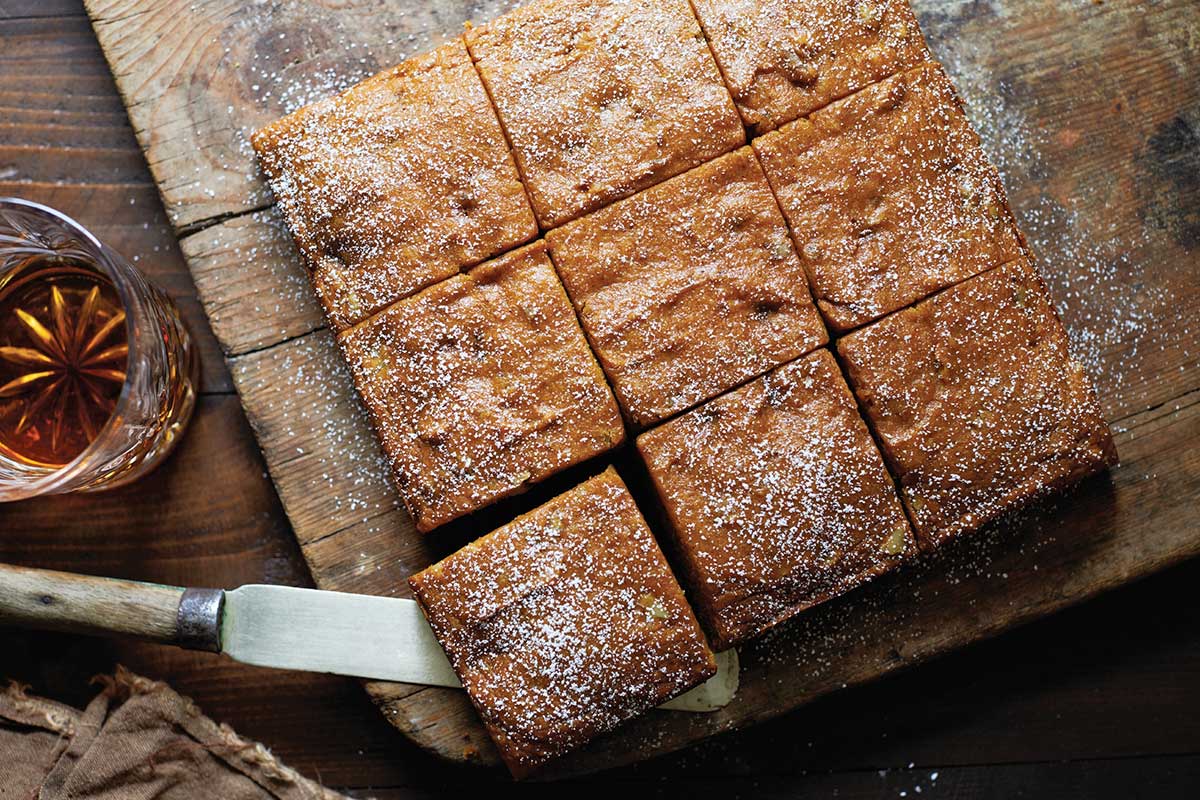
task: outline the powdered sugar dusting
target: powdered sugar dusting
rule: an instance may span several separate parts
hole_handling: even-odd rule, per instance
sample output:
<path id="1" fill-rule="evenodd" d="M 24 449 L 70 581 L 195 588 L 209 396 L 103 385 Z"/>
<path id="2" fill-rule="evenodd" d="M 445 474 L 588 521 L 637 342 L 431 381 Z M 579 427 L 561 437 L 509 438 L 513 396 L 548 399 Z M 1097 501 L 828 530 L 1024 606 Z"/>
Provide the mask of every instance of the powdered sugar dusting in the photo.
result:
<path id="1" fill-rule="evenodd" d="M 284 222 L 273 207 L 201 230 L 182 240 L 181 245 L 209 319 L 226 351 L 239 352 L 271 345 L 309 332 L 324 325 L 323 312 L 314 296 L 310 280 Z M 230 280 L 230 270 L 238 270 L 237 280 Z"/>
<path id="2" fill-rule="evenodd" d="M 363 522 L 395 507 L 394 496 L 388 481 L 388 465 L 355 398 L 349 373 L 329 333 L 322 331 L 234 362 L 235 375 L 242 395 L 267 399 L 271 420 L 279 420 L 279 429 L 270 431 L 281 453 L 288 455 L 287 461 L 303 459 L 311 463 L 306 491 L 321 497 L 331 516 L 346 523 Z M 249 413 L 254 420 L 256 409 L 250 406 Z"/>
<path id="3" fill-rule="evenodd" d="M 340 339 L 355 380 L 393 464 L 399 487 L 420 529 L 428 530 L 619 444 L 624 434 L 619 412 L 540 243 L 483 265 L 471 272 L 432 287 L 347 331 Z"/>
<path id="4" fill-rule="evenodd" d="M 862 0 L 830 2 L 826 0 L 693 0 L 692 4 L 746 125 L 760 133 L 787 122 L 892 74 L 917 65 L 927 56 L 925 46 L 907 0 Z"/>
<path id="5" fill-rule="evenodd" d="M 638 425 L 652 424 L 807 352 L 825 342 L 826 332 L 813 305 L 806 280 L 783 218 L 751 149 L 744 148 L 548 233 L 551 255 L 627 416 Z"/>
<path id="6" fill-rule="evenodd" d="M 729 95 L 686 0 L 542 0 L 467 32 L 467 42 L 509 137 L 541 227 L 551 227 L 708 160 L 745 142 L 743 129 Z"/>
<path id="7" fill-rule="evenodd" d="M 931 293 L 1021 255 L 1018 237 L 994 168 L 988 163 L 943 71 L 935 65 L 924 65 L 872 86 L 754 141 L 754 145 L 793 231 L 821 309 L 832 328 L 845 331 L 903 307 Z"/>
<path id="8" fill-rule="evenodd" d="M 466 508 L 477 507 L 536 478 L 527 464 L 571 462 L 581 443 L 575 438 L 580 428 L 556 423 L 564 406 L 540 396 L 536 408 L 512 410 L 504 388 L 490 382 L 489 366 L 474 372 L 488 348 L 477 347 L 478 329 L 454 319 L 451 302 L 442 298 L 431 306 L 442 318 L 422 326 L 415 322 L 409 330 L 394 329 L 362 338 L 370 344 L 351 357 L 355 373 L 369 381 L 388 376 L 388 372 L 411 362 L 415 374 L 400 382 L 402 390 L 412 389 L 427 413 L 415 424 L 396 413 L 389 397 L 371 398 L 372 389 L 363 390 L 376 414 L 376 423 L 385 442 L 393 434 L 432 452 L 442 450 L 449 454 L 451 479 L 437 487 L 433 496 L 445 489 L 469 497 Z M 644 158 L 627 170 L 635 176 L 633 183 L 619 185 L 604 174 L 606 153 L 638 150 L 635 143 L 649 141 L 642 135 L 652 128 L 660 105 L 642 103 L 638 91 L 655 84 L 638 71 L 647 63 L 658 63 L 669 56 L 670 42 L 655 25 L 642 24 L 628 43 L 619 43 L 605 51 L 611 62 L 603 61 L 601 70 L 585 70 L 571 77 L 576 92 L 582 85 L 586 94 L 580 113 L 561 102 L 566 94 L 554 88 L 555 68 L 545 72 L 546 62 L 570 66 L 578 51 L 559 61 L 558 47 L 565 41 L 571 42 L 568 52 L 587 39 L 570 35 L 553 38 L 563 31 L 534 31 L 535 25 L 517 32 L 532 49 L 502 65 L 503 57 L 492 62 L 496 81 L 509 80 L 521 107 L 504 108 L 505 98 L 497 97 L 505 123 L 520 129 L 524 113 L 528 134 L 545 138 L 517 148 L 530 158 L 530 163 L 548 162 L 565 182 L 564 195 L 598 205 L 686 168 L 664 165 L 663 159 Z M 1162 347 L 1163 323 L 1170 299 L 1162 288 L 1153 285 L 1140 292 L 1128 292 L 1128 273 L 1138 264 L 1122 245 L 1122 240 L 1136 246 L 1143 241 L 1125 231 L 1089 231 L 1084 205 L 1044 193 L 1038 201 L 1025 203 L 1020 209 L 1029 229 L 1033 246 L 1049 265 L 1056 298 L 1064 301 L 1075 352 L 1090 370 L 1100 370 L 1105 382 L 1113 384 L 1117 393 L 1106 399 L 1112 408 L 1122 407 L 1121 373 L 1139 368 L 1145 347 Z M 510 675 L 486 675 L 483 679 L 491 695 L 490 707 L 519 721 L 525 736 L 540 717 L 568 727 L 591 712 L 598 726 L 613 725 L 632 705 L 619 713 L 603 706 L 604 701 L 622 697 L 620 687 L 606 686 L 602 695 L 590 694 L 597 678 L 578 661 L 581 645 L 572 635 L 569 602 L 594 590 L 596 580 L 614 575 L 605 568 L 583 576 L 563 576 L 564 565 L 577 554 L 544 545 L 550 532 L 544 528 L 528 534 L 530 540 L 544 543 L 513 548 L 508 556 L 516 567 L 504 573 L 482 566 L 470 574 L 472 585 L 511 590 L 512 584 L 529 591 L 519 602 L 538 606 L 550 596 L 522 581 L 535 581 L 548 575 L 557 576 L 566 598 L 547 610 L 539 608 L 536 625 L 523 618 L 519 625 L 513 625 L 504 608 L 490 609 L 499 616 L 489 617 L 498 641 L 528 641 L 538 652 L 554 654 L 546 661 L 534 661 L 541 670 L 564 683 L 557 684 L 570 698 L 560 711 L 546 709 L 555 700 L 544 684 L 529 682 L 515 700 L 505 695 L 515 685 Z M 1053 167 L 1041 153 L 1049 148 L 1048 135 L 1011 106 L 1004 90 L 997 98 L 978 65 L 962 85 L 971 116 L 983 132 L 986 145 L 1009 177 L 1021 177 L 1023 169 L 1048 170 Z M 860 603 L 838 604 L 825 618 L 833 620 L 823 638 L 798 644 L 772 635 L 754 649 L 763 653 L 766 664 L 777 651 L 780 667 L 809 671 L 817 679 L 837 666 L 837 651 L 861 643 L 872 620 L 880 627 L 897 617 L 886 606 L 886 599 L 878 606 L 873 599 Z M 308 417 L 291 405 L 285 409 L 288 416 L 296 412 L 301 424 L 278 437 L 288 446 L 295 446 L 296 458 L 317 460 L 323 479 L 347 467 L 338 458 L 350 448 L 376 449 L 373 443 L 356 438 L 365 427 L 360 415 L 351 415 L 353 434 L 343 425 L 323 426 L 319 421 L 322 411 L 332 418 L 345 410 L 334 403 L 324 404 L 324 388 L 299 388 L 289 380 L 285 389 L 298 391 L 314 404 Z M 812 513 L 815 505 L 836 506 L 836 492 L 826 493 L 844 479 L 836 464 L 821 461 L 816 450 L 809 448 L 791 455 L 784 468 L 753 475 L 765 488 L 771 502 L 786 496 L 790 477 L 800 474 L 819 489 L 800 498 L 800 512 Z M 722 523 L 739 518 L 747 519 L 764 532 L 762 543 L 781 533 L 779 520 L 763 513 L 770 501 L 747 505 L 748 492 L 738 493 L 736 485 L 721 502 L 711 486 L 701 484 L 703 514 Z M 321 370 L 338 368 L 327 336 L 321 333 L 312 346 L 321 352 L 319 358 L 308 352 L 308 342 L 289 349 L 299 360 L 285 359 L 274 364 L 275 369 L 295 372 L 297 385 L 328 382 Z M 382 509 L 381 496 L 389 496 L 384 479 L 389 467 L 396 468 L 400 460 L 375 460 L 364 472 L 364 490 L 349 493 L 364 504 L 337 502 L 338 515 L 361 512 L 365 521 Z M 946 586 L 974 579 L 1007 580 L 1008 573 L 993 568 L 987 557 L 971 549 L 966 568 L 939 562 Z M 543 369 L 537 359 L 558 360 L 558 340 L 544 349 L 528 343 L 512 347 L 513 361 L 522 367 L 517 382 Z M 988 436 L 1008 436 L 1021 425 L 962 414 L 956 421 L 965 423 L 986 446 Z M 503 468 L 494 472 L 503 487 L 499 494 L 477 490 L 467 478 L 481 462 L 488 469 L 503 461 Z M 462 446 L 452 438 L 461 433 L 476 437 L 485 449 L 523 452 L 508 462 L 499 457 L 491 464 L 486 456 L 479 460 L 470 446 Z M 838 557 L 839 546 L 805 546 L 786 553 L 796 560 L 825 562 Z M 293 88 L 283 100 L 285 107 L 320 93 L 320 83 L 340 80 L 334 75 L 314 72 L 315 84 Z M 1030 401 L 1035 429 L 1058 412 L 1051 401 L 1035 392 Z M 319 265 L 315 273 L 318 287 L 328 298 L 340 290 L 341 267 L 322 273 Z M 770 442 L 756 441 L 747 450 L 751 461 L 762 462 L 776 457 Z M 826 515 L 833 517 L 831 541 L 849 546 L 848 531 L 839 525 L 842 510 Z M 973 480 L 962 469 L 947 470 L 941 477 L 953 488 Z M 536 312 L 523 308 L 513 316 L 525 315 L 531 326 L 555 329 Z M 436 472 L 415 460 L 398 470 L 420 477 Z M 704 144 L 691 129 L 683 134 L 680 153 Z M 656 618 L 658 597 L 635 603 L 643 615 Z M 726 113 L 708 118 L 689 111 L 680 116 L 707 120 L 703 126 L 725 125 Z M 865 8 L 868 22 L 882 5 L 868 2 L 838 4 L 842 7 Z M 1002 381 L 994 375 L 977 388 L 980 396 L 996 391 Z M 597 402 L 599 395 L 570 390 L 571 403 Z M 571 127 L 584 118 L 601 120 L 600 132 Z M 331 391 L 350 397 L 344 374 L 332 381 Z M 449 292 L 469 279 L 455 278 L 432 288 Z M 838 448 L 850 448 L 851 440 L 830 433 L 827 440 Z M 920 594 L 915 588 L 913 602 L 902 607 L 912 609 L 935 598 Z M 559 19 L 567 28 L 588 23 L 564 13 Z M 993 499 L 979 518 L 1012 503 Z M 699 52 L 704 42 L 684 36 L 683 41 L 689 51 Z M 1022 552 L 1018 562 L 1038 568 L 1031 553 Z M 379 255 L 384 250 L 367 241 L 361 252 Z M 638 665 L 637 652 L 626 649 L 621 657 Z M 978 539 L 984 551 L 995 538 L 995 532 Z M 461 410 L 468 407 L 487 420 L 484 425 Z M 380 316 L 373 318 L 365 327 L 385 328 Z M 255 385 L 260 398 L 270 392 L 265 382 Z M 542 438 L 542 430 L 552 429 L 563 438 Z M 624 595 L 620 609 L 629 610 L 633 595 Z M 963 76 L 962 64 L 952 62 L 952 73 Z M 632 683 L 639 692 L 650 684 L 636 679 Z M 613 1 L 600 4 L 606 7 L 634 7 Z M 962 426 L 941 433 L 947 436 L 962 434 Z M 706 77 L 696 82 L 711 90 L 713 82 Z M 476 364 L 455 349 L 473 352 Z M 602 622 L 594 623 L 598 631 L 610 636 Z M 736 575 L 745 580 L 751 570 L 742 568 Z M 764 612 L 764 617 L 785 607 L 777 605 Z M 653 137 L 655 147 L 664 147 L 657 132 Z M 318 216 L 325 214 L 321 204 L 313 201 Z M 310 367 L 322 359 L 333 359 L 316 369 Z M 499 75 L 506 69 L 516 71 L 517 77 Z M 348 252 L 365 243 L 350 241 Z M 553 281 L 545 282 L 546 292 L 552 294 L 560 290 L 548 288 Z M 611 440 L 589 452 L 597 452 L 612 444 Z M 361 564 L 369 564 L 368 553 L 362 553 Z M 929 575 L 923 568 L 907 575 Z M 454 558 L 469 558 L 470 548 Z M 478 591 L 468 593 L 472 600 L 480 600 Z M 527 446 L 536 452 L 534 458 L 522 449 Z M 555 2 L 541 4 L 541 8 L 555 8 Z M 360 235 L 352 224 L 348 236 Z M 695 77 L 686 68 L 676 73 Z M 1011 394 L 999 393 L 1005 401 L 1013 399 Z M 1072 368 L 1071 380 L 1082 380 Z M 715 147 L 707 159 L 723 150 Z M 488 62 L 479 65 L 488 75 Z M 404 339 L 411 332 L 415 344 Z M 400 479 L 402 489 L 407 489 L 406 479 Z M 315 458 L 310 447 L 321 452 Z M 314 197 L 309 191 L 296 194 Z M 975 184 L 965 187 L 969 195 Z M 1054 363 L 1065 364 L 1065 356 Z"/>
<path id="9" fill-rule="evenodd" d="M 718 649 L 754 636 L 781 620 L 850 589 L 895 566 L 916 552 L 912 534 L 888 474 L 829 351 L 821 350 L 641 436 L 638 442 L 671 518 L 702 617 L 715 635 Z"/>
<path id="10" fill-rule="evenodd" d="M 1079 79 L 1056 74 L 1059 85 L 1032 87 L 1033 80 L 1048 81 L 1047 76 L 1004 72 L 999 79 L 996 52 L 967 46 L 965 37 L 950 36 L 938 42 L 937 51 L 965 101 L 967 114 L 983 139 L 983 145 L 1012 195 L 1016 217 L 1070 333 L 1072 352 L 1101 389 L 1101 402 L 1110 418 L 1145 408 L 1145 385 L 1132 380 L 1165 349 L 1185 347 L 1172 357 L 1179 369 L 1195 368 L 1199 354 L 1186 351 L 1186 342 L 1194 339 L 1195 324 L 1144 255 L 1156 249 L 1150 229 L 1138 219 L 1120 219 L 1103 211 L 1109 201 L 1090 192 L 1088 186 L 1066 180 L 1070 193 L 1057 188 L 1058 178 L 1084 163 L 1071 152 L 1091 135 L 1063 112 L 1048 120 L 1039 108 L 1041 95 L 1114 90 L 1114 99 L 1128 89 L 1079 86 Z M 989 14 L 997 16 L 990 24 L 1013 25 L 1003 14 L 1004 4 L 989 3 Z M 1135 3 L 1130 14 L 1146 11 Z M 1099 227 L 1107 219 L 1110 227 Z"/>
<path id="11" fill-rule="evenodd" d="M 255 134 L 254 143 L 278 203 L 311 270 L 317 291 L 337 328 L 347 326 L 394 301 L 532 237 L 537 232 L 533 217 L 498 123 L 461 39 L 418 57 L 359 84 L 341 96 L 309 106 Z"/>
<path id="12" fill-rule="evenodd" d="M 471 545 L 413 578 L 412 585 L 437 635 L 506 760 L 517 774 L 594 736 L 696 684 L 715 672 L 715 664 L 694 618 L 652 536 L 620 479 L 611 469 Z"/>
<path id="13" fill-rule="evenodd" d="M 1061 488 L 1115 462 L 1115 449 L 1083 369 L 1070 361 L 1063 332 L 1031 267 L 1023 259 L 965 281 L 932 298 L 845 337 L 838 344 L 853 386 L 898 478 L 903 497 L 924 544 L 936 545 L 960 533 L 972 531 L 988 520 L 1050 489 Z"/>

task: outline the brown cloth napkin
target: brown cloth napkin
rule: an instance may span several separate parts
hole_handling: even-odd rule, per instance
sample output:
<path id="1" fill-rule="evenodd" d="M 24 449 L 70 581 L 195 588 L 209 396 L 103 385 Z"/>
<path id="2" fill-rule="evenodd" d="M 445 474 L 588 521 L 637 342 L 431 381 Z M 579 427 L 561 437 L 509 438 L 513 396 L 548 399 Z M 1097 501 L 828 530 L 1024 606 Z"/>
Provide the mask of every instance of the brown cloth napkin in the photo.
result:
<path id="1" fill-rule="evenodd" d="M 229 728 L 205 717 L 194 704 L 165 685 L 118 668 L 117 674 L 96 679 L 105 687 L 84 711 L 30 695 L 13 683 L 0 696 L 0 800 L 270 800 L 344 800 L 344 796 L 318 785 L 278 762 L 262 745 L 242 739 Z"/>

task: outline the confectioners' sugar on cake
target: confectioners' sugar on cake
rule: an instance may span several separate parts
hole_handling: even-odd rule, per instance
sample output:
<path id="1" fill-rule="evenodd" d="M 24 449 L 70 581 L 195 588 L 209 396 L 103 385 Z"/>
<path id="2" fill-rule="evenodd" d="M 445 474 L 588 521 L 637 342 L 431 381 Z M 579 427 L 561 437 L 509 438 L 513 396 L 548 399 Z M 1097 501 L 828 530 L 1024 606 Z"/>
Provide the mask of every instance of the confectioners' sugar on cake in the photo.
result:
<path id="1" fill-rule="evenodd" d="M 618 408 L 540 241 L 428 288 L 340 334 L 339 339 L 360 395 L 393 467 L 397 486 L 420 531 L 426 531 L 513 493 L 560 470 L 615 447 L 623 441 L 624 430 Z"/>
<path id="2" fill-rule="evenodd" d="M 1021 255 L 1022 245 L 997 173 L 987 160 L 942 67 L 928 64 L 882 81 L 753 142 L 790 225 L 821 311 L 832 330 L 843 332 L 915 302 L 926 295 Z"/>
<path id="3" fill-rule="evenodd" d="M 546 229 L 711 159 L 744 143 L 744 129 L 687 0 L 538 0 L 466 33 L 468 44 L 512 145 L 540 224 Z"/>
<path id="4" fill-rule="evenodd" d="M 635 503 L 612 468 L 482 538 L 410 579 L 414 593 L 507 765 L 520 777 L 539 765 L 714 675 L 717 666 L 694 616 Z"/>
<path id="5" fill-rule="evenodd" d="M 1116 450 L 1090 383 L 1080 365 L 1068 354 L 1066 333 L 1033 266 L 1023 258 L 969 280 L 847 336 L 837 343 L 852 385 L 899 481 L 902 495 L 924 546 L 933 546 L 976 527 L 1044 492 L 1057 490 L 1117 462 Z"/>
<path id="6" fill-rule="evenodd" d="M 636 425 L 649 425 L 824 344 L 827 337 L 779 208 L 750 148 L 746 147 L 547 233 L 551 256 L 627 417 Z"/>
<path id="7" fill-rule="evenodd" d="M 528 200 L 497 119 L 461 38 L 434 51 L 418 56 L 361 83 L 338 96 L 305 107 L 258 132 L 252 141 L 333 326 L 342 329 L 392 302 L 534 237 L 537 229 Z"/>
<path id="8" fill-rule="evenodd" d="M 892 568 L 916 552 L 916 543 L 891 479 L 830 351 L 822 349 L 641 435 L 637 442 L 667 513 L 689 591 L 717 650 L 742 642 L 809 607 L 843 593 Z"/>
<path id="9" fill-rule="evenodd" d="M 996 171 L 987 161 L 947 75 L 930 57 L 908 2 L 885 0 L 537 0 L 260 130 L 251 140 L 333 328 L 416 529 L 424 533 L 623 445 L 628 419 L 659 500 L 677 563 L 708 640 L 632 497 L 612 467 L 410 578 L 416 597 L 504 760 L 518 777 L 699 683 L 717 670 L 708 641 L 722 649 L 741 643 L 1027 501 L 1117 463 L 1110 431 L 1017 229 Z"/>
<path id="10" fill-rule="evenodd" d="M 746 125 L 760 133 L 797 118 L 883 78 L 915 66 L 930 56 L 907 0 L 692 0 L 693 7 Z"/>

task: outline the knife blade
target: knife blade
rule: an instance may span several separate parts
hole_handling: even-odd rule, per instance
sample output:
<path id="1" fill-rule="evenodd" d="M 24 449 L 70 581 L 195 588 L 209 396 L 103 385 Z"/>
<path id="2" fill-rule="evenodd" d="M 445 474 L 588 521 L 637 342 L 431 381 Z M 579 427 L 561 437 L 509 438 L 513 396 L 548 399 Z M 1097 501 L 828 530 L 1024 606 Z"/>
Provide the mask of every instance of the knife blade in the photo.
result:
<path id="1" fill-rule="evenodd" d="M 103 635 L 124 634 L 188 648 L 222 652 L 236 660 L 255 666 L 329 673 L 405 683 L 462 688 L 416 601 L 276 585 L 246 585 L 232 590 L 190 589 L 0 565 L 0 621 L 33 627 Z M 737 691 L 739 666 L 735 650 L 718 654 L 718 671 L 711 679 L 661 706 L 671 710 L 709 712 L 725 706 Z"/>
<path id="2" fill-rule="evenodd" d="M 462 688 L 416 601 L 404 598 L 390 598 L 272 585 L 248 585 L 225 592 L 220 639 L 222 652 L 243 663 L 260 666 L 311 671 L 427 685 Z M 738 668 L 736 651 L 731 650 L 719 655 L 717 672 L 711 679 L 661 706 L 668 710 L 713 711 L 727 704 L 737 689 Z"/>
<path id="3" fill-rule="evenodd" d="M 271 585 L 248 585 L 225 592 L 220 635 L 221 651 L 243 663 L 260 666 L 320 672 L 434 686 L 460 687 L 458 680 L 415 600 L 371 596 Z"/>

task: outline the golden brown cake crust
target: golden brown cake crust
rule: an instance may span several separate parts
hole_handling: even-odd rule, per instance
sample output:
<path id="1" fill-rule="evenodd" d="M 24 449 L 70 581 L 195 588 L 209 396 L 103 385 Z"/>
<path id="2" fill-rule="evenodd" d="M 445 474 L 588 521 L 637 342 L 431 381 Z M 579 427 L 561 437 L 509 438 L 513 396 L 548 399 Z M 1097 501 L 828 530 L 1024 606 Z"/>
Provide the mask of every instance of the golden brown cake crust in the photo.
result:
<path id="1" fill-rule="evenodd" d="M 787 217 L 823 316 L 834 331 L 846 331 L 903 307 L 938 290 L 1022 255 L 1022 245 L 997 173 L 987 161 L 950 82 L 939 66 L 930 64 L 890 78 L 754 141 L 754 146 Z"/>
<path id="2" fill-rule="evenodd" d="M 914 538 L 889 475 L 830 351 L 822 349 L 638 437 L 637 443 L 668 515 L 686 575 L 685 582 L 717 650 L 739 643 L 816 604 L 843 593 L 892 568 L 917 551 Z"/>
<path id="3" fill-rule="evenodd" d="M 357 85 L 337 97 L 307 106 L 256 133 L 252 141 L 334 328 L 343 328 L 392 302 L 534 237 L 538 229 L 497 118 L 460 38 L 443 47 L 411 59 Z"/>
<path id="4" fill-rule="evenodd" d="M 519 778 L 540 764 L 703 681 L 716 671 L 714 658 L 675 578 L 621 479 L 612 468 L 490 534 L 409 580 L 437 637 L 509 768 Z"/>
<path id="5" fill-rule="evenodd" d="M 824 344 L 827 338 L 785 224 L 754 155 L 748 146 L 548 233 L 550 252 L 591 342 L 628 418 L 638 425 L 649 425 Z"/>
<path id="6" fill-rule="evenodd" d="M 906 0 L 691 0 L 745 124 L 761 133 L 804 115 L 883 78 L 915 66 L 929 57 L 918 25 Z"/>
<path id="7" fill-rule="evenodd" d="M 467 32 L 467 42 L 508 134 L 542 228 L 549 228 L 713 158 L 744 143 L 743 127 L 701 32 L 685 0 L 539 0 Z"/>
<path id="8" fill-rule="evenodd" d="M 355 383 L 393 467 L 397 486 L 419 530 L 426 531 L 513 493 L 556 472 L 619 445 L 625 435 L 618 408 L 540 241 L 435 285 L 338 335 Z"/>
<path id="9" fill-rule="evenodd" d="M 1118 461 L 1111 435 L 1082 366 L 1069 357 L 1067 336 L 1042 281 L 1028 261 L 1023 258 L 969 280 L 841 339 L 838 345 L 852 384 L 894 470 L 923 546 L 935 546 L 1041 494 L 1059 489 Z"/>

